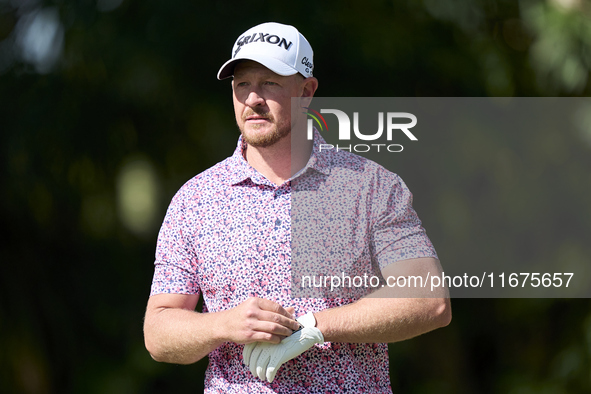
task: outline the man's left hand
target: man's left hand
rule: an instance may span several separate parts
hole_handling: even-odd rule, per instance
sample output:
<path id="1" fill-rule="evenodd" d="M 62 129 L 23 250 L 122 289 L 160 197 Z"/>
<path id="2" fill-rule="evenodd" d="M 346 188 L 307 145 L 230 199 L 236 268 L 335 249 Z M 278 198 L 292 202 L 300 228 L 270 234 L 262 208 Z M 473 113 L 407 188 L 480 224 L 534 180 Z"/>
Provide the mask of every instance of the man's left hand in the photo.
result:
<path id="1" fill-rule="evenodd" d="M 297 319 L 303 325 L 302 329 L 295 332 L 290 336 L 285 338 L 278 344 L 264 343 L 260 342 L 247 344 L 244 349 L 243 354 L 244 363 L 249 367 L 252 374 L 262 380 L 273 381 L 278 369 L 286 362 L 298 356 L 310 348 L 317 343 L 324 343 L 324 338 L 320 330 L 315 327 L 315 320 L 312 314 L 310 313 Z"/>

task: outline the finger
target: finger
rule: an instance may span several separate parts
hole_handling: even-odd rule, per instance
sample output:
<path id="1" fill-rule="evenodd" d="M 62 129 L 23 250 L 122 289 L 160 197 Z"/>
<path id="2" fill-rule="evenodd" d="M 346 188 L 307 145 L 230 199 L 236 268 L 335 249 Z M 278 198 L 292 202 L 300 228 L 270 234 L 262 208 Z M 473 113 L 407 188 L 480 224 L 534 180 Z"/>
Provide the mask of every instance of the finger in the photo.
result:
<path id="1" fill-rule="evenodd" d="M 258 299 L 258 305 L 260 309 L 279 314 L 289 319 L 292 319 L 293 314 L 289 312 L 279 304 L 273 301 L 260 298 L 262 299 Z"/>
<path id="2" fill-rule="evenodd" d="M 266 376 L 267 380 L 271 383 L 274 379 L 278 369 L 279 369 L 282 364 L 279 359 L 275 354 L 274 356 L 270 361 L 267 367 Z"/>
<path id="3" fill-rule="evenodd" d="M 285 354 L 285 347 L 281 345 L 281 349 L 278 347 L 273 350 L 275 350 L 272 355 L 267 366 L 266 372 L 266 376 L 267 380 L 271 383 L 273 381 L 278 370 L 285 361 L 282 360 Z M 281 344 L 284 345 L 284 343 Z"/>
<path id="4" fill-rule="evenodd" d="M 284 337 L 292 335 L 295 330 L 299 329 L 299 323 L 294 320 L 283 320 L 284 318 L 276 314 L 273 316 L 269 315 L 259 316 L 259 320 L 251 322 L 247 328 L 251 334 L 248 340 L 243 342 L 253 342 L 253 341 L 278 344 Z"/>
<path id="5" fill-rule="evenodd" d="M 247 339 L 242 342 L 235 342 L 242 344 L 254 344 L 258 343 L 277 344 L 287 336 L 283 335 L 271 334 L 265 331 L 263 325 L 258 325 L 259 329 L 257 331 L 251 332 Z"/>
<path id="6" fill-rule="evenodd" d="M 271 322 L 286 328 L 293 331 L 299 329 L 299 323 L 295 320 L 291 318 L 287 318 L 284 316 L 276 313 L 264 311 L 266 312 L 260 312 L 259 319 L 261 321 Z M 291 335 L 291 332 L 287 332 L 283 330 L 282 332 L 270 332 L 277 334 L 287 336 Z"/>
<path id="7" fill-rule="evenodd" d="M 267 347 L 268 348 L 263 349 L 257 361 L 256 369 L 257 375 L 260 379 L 264 381 L 266 376 L 265 377 L 266 373 L 267 366 L 269 362 L 270 356 L 272 352 L 271 348 Z"/>
<path id="8" fill-rule="evenodd" d="M 262 351 L 264 346 L 267 346 L 267 344 L 261 343 L 257 343 L 257 344 L 254 348 L 251 354 L 249 362 L 249 368 L 253 376 L 257 376 L 256 369 L 258 357 L 259 357 Z"/>
<path id="9" fill-rule="evenodd" d="M 295 308 L 293 307 L 289 307 L 285 308 L 287 312 L 291 314 L 290 318 L 295 319 Z"/>
<path id="10" fill-rule="evenodd" d="M 258 342 L 253 342 L 248 344 L 247 343 L 244 347 L 243 354 L 243 361 L 244 365 L 248 366 L 251 355 L 252 352 L 257 343 Z"/>
<path id="11" fill-rule="evenodd" d="M 270 322 L 260 322 L 257 326 L 257 330 L 262 333 L 266 333 L 268 335 L 261 335 L 261 337 L 267 337 L 267 340 L 259 340 L 266 343 L 272 343 L 277 344 L 283 339 L 292 335 L 294 331 L 292 329 L 276 323 Z M 272 335 L 270 338 L 268 334 Z"/>
<path id="12" fill-rule="evenodd" d="M 275 377 L 277 370 L 275 367 L 268 367 L 266 373 L 267 382 L 272 383 Z"/>

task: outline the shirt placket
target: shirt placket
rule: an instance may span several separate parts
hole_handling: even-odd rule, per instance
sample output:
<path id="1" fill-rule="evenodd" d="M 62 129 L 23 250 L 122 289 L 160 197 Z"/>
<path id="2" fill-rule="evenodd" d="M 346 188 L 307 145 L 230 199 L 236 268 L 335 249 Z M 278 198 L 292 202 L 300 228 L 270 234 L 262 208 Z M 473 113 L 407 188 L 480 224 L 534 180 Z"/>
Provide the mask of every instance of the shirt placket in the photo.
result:
<path id="1" fill-rule="evenodd" d="M 268 236 L 280 245 L 285 243 L 285 240 L 289 240 L 290 224 L 289 212 L 290 204 L 290 197 L 291 187 L 289 182 L 288 182 L 280 186 L 275 186 L 272 191 L 272 195 L 269 204 L 270 208 L 269 210 L 270 216 L 269 218 L 272 224 Z"/>

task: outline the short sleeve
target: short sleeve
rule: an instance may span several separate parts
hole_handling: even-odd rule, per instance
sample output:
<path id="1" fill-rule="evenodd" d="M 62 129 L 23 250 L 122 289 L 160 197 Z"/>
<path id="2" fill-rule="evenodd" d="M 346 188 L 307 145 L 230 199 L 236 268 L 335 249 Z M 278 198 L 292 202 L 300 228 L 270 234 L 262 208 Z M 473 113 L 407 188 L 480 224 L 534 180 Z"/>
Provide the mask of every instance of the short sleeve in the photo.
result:
<path id="1" fill-rule="evenodd" d="M 412 194 L 406 185 L 399 176 L 393 174 L 392 181 L 387 183 L 388 187 L 378 193 L 376 205 L 378 209 L 376 222 L 374 223 L 372 236 L 373 240 L 374 258 L 381 269 L 391 263 L 402 260 L 429 257 L 438 258 L 433 245 L 427 235 L 417 214 L 412 206 L 413 198 Z"/>
<path id="2" fill-rule="evenodd" d="M 165 293 L 188 294 L 200 294 L 197 278 L 197 259 L 192 239 L 195 217 L 192 211 L 186 208 L 186 197 L 182 188 L 173 199 L 168 209 L 160 230 L 158 238 L 155 259 L 155 270 L 150 295 Z"/>

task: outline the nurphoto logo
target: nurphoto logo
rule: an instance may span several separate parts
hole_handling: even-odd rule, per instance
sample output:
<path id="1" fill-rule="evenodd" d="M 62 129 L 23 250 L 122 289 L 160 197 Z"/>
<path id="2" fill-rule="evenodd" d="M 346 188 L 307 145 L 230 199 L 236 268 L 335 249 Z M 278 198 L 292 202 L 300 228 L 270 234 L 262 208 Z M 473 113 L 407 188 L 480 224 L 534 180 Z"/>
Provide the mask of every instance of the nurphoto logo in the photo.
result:
<path id="1" fill-rule="evenodd" d="M 404 147 L 400 144 L 394 144 L 390 143 L 398 132 L 402 132 L 409 140 L 414 141 L 419 140 L 408 130 L 417 125 L 417 117 L 411 113 L 405 112 L 378 112 L 378 130 L 372 133 L 361 132 L 359 125 L 359 112 L 353 112 L 353 133 L 356 138 L 363 141 L 375 141 L 381 138 L 384 133 L 384 128 L 386 131 L 385 140 L 389 143 L 355 144 L 335 144 L 321 144 L 319 151 L 334 149 L 339 150 L 346 150 L 352 152 L 368 152 L 375 149 L 378 153 L 382 149 L 389 152 L 401 152 Z M 328 130 L 328 126 L 326 121 L 322 114 L 326 113 L 335 115 L 338 122 L 338 137 L 339 141 L 351 141 L 351 124 L 350 117 L 343 111 L 336 109 L 320 109 L 320 112 L 308 107 L 303 107 L 312 112 L 305 112 L 309 118 L 307 122 L 307 139 L 312 141 L 313 137 L 314 122 L 319 127 L 321 131 Z M 399 119 L 409 119 L 410 123 L 398 123 Z"/>

